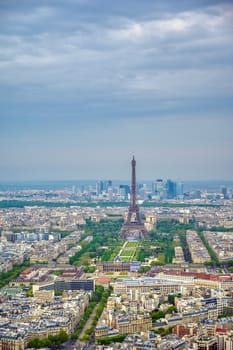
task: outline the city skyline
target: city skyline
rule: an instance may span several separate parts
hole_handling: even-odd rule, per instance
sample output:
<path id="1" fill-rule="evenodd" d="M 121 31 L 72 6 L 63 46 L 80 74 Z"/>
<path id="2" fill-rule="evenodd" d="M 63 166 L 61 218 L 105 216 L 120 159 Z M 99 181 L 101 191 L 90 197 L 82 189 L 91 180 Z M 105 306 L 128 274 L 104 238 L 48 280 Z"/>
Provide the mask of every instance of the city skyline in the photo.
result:
<path id="1" fill-rule="evenodd" d="M 137 178 L 142 179 L 168 178 L 187 180 L 233 180 L 233 116 L 233 59 L 232 30 L 233 7 L 231 1 L 156 1 L 119 1 L 115 4 L 105 0 L 60 0 L 55 3 L 45 0 L 34 3 L 26 0 L 20 2 L 3 0 L 0 5 L 0 47 L 1 51 L 0 64 L 0 170 L 0 181 L 110 179 L 130 179 L 129 163 L 134 153 L 137 160 Z"/>

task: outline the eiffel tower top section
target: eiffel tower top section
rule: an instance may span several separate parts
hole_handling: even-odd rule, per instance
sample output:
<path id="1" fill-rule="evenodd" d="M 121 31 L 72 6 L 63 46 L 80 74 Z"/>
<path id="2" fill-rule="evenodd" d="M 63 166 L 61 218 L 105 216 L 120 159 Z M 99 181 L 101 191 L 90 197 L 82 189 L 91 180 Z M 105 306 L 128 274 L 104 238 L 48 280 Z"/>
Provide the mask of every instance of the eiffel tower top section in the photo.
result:
<path id="1" fill-rule="evenodd" d="M 131 163 L 132 164 L 132 168 L 131 185 L 131 197 L 130 195 L 131 206 L 134 207 L 136 206 L 136 161 L 134 157 L 134 155 Z"/>

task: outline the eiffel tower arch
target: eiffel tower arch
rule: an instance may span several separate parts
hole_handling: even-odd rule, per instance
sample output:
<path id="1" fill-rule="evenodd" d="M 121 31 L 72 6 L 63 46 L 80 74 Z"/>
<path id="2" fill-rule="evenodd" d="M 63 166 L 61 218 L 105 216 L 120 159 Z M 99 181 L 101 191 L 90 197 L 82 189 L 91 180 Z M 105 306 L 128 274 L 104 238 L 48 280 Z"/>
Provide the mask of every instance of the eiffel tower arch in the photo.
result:
<path id="1" fill-rule="evenodd" d="M 141 219 L 139 209 L 136 198 L 136 161 L 133 155 L 133 158 L 131 164 L 132 168 L 131 183 L 131 188 L 130 205 L 128 209 L 128 213 L 127 218 L 123 225 L 120 233 L 120 237 L 128 240 L 133 239 L 141 239 L 145 237 L 147 232 L 145 229 L 144 224 Z"/>

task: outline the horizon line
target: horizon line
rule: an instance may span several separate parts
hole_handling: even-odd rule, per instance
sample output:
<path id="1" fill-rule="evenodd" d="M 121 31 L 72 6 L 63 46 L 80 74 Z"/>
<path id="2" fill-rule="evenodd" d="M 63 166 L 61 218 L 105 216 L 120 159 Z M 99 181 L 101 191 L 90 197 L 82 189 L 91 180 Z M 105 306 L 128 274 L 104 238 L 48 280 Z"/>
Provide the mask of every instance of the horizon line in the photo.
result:
<path id="1" fill-rule="evenodd" d="M 3 183 L 7 183 L 38 182 L 71 182 L 90 181 L 94 182 L 103 181 L 118 181 L 116 182 L 122 181 L 131 182 L 131 180 L 129 179 L 118 179 L 107 177 L 105 178 L 97 178 L 87 179 L 83 178 L 79 179 L 29 179 L 9 180 L 0 180 L 0 184 Z M 151 181 L 153 182 L 159 179 L 166 180 L 172 180 L 178 182 L 229 182 L 233 182 L 233 179 L 186 179 L 171 177 L 161 178 L 163 177 L 157 177 L 154 179 L 138 179 L 137 182 L 141 182 L 144 181 L 148 182 Z"/>

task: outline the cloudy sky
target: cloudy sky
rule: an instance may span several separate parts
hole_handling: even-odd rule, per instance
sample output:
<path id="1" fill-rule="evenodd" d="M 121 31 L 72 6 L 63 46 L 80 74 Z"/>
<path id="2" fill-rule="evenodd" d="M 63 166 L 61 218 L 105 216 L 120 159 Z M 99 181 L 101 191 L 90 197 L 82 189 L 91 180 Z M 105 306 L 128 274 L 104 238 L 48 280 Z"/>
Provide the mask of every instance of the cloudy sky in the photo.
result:
<path id="1" fill-rule="evenodd" d="M 233 1 L 181 0 L 55 0 L 0 0 L 0 180 L 81 179 L 128 179 L 130 175 L 130 159 L 136 154 L 138 179 L 154 179 L 158 177 L 188 180 L 233 180 Z"/>

